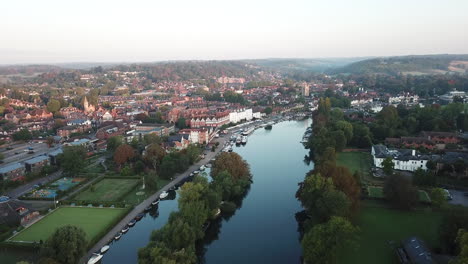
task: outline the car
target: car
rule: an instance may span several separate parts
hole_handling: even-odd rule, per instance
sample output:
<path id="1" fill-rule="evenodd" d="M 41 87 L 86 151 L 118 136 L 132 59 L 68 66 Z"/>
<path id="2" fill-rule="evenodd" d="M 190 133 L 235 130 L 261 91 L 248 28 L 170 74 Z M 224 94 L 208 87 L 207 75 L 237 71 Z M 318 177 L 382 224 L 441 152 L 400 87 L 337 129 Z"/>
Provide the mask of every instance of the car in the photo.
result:
<path id="1" fill-rule="evenodd" d="M 9 146 L 5 149 L 8 150 L 12 150 L 14 148 L 10 146 Z"/>
<path id="2" fill-rule="evenodd" d="M 452 200 L 453 198 L 449 191 L 446 189 L 443 190 L 445 191 L 447 200 Z"/>
<path id="3" fill-rule="evenodd" d="M 15 155 L 18 155 L 20 153 L 18 152 L 14 152 Z"/>

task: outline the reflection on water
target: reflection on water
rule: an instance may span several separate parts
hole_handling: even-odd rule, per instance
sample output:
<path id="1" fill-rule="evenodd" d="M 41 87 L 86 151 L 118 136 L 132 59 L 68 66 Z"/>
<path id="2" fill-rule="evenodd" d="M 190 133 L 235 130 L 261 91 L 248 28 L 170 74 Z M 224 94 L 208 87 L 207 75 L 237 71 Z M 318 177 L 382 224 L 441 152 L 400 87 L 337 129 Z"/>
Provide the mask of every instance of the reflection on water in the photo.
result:
<path id="1" fill-rule="evenodd" d="M 274 125 L 272 130 L 258 129 L 249 137 L 248 142 L 245 146 L 234 147 L 234 151 L 240 154 L 250 164 L 253 177 L 253 183 L 244 198 L 236 202 L 237 210 L 229 214 L 224 213 L 207 228 L 205 238 L 197 244 L 197 252 L 200 263 L 214 264 L 223 263 L 299 263 L 301 252 L 296 214 L 302 210 L 301 206 L 295 197 L 299 182 L 303 180 L 304 175 L 312 168 L 313 163 L 306 164 L 303 160 L 308 153 L 299 142 L 310 123 L 310 120 L 285 122 Z M 157 210 L 152 210 L 127 233 L 118 241 L 113 243 L 110 249 L 103 259 L 102 263 L 137 263 L 138 249 L 147 245 L 152 231 L 160 228 L 166 223 L 171 212 L 178 210 L 177 203 L 177 192 L 171 192 L 166 200 L 160 202 Z"/>

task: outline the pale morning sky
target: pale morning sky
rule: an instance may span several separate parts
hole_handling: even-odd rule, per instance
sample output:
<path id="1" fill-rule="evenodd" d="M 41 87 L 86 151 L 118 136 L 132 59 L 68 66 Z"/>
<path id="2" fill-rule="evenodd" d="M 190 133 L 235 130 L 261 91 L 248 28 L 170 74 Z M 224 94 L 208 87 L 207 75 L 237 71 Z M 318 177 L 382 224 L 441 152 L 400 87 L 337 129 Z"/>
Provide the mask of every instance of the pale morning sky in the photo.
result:
<path id="1" fill-rule="evenodd" d="M 468 53 L 468 0 L 276 0 L 184 0 L 148 1 L 138 0 L 126 1 L 82 0 L 78 1 L 50 0 L 3 1 L 0 10 L 0 64 L 20 63 L 91 62 L 120 62 L 195 59 L 225 59 L 303 57 L 342 57 L 453 53 Z"/>

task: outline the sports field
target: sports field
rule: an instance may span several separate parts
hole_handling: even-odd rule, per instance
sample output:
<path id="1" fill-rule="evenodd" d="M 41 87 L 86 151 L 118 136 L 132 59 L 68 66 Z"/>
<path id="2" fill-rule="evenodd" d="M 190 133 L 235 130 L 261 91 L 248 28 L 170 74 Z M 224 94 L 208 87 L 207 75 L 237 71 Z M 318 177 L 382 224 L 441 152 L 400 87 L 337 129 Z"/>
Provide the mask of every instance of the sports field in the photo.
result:
<path id="1" fill-rule="evenodd" d="M 109 202 L 116 201 L 120 201 L 122 197 L 126 195 L 129 191 L 135 188 L 139 181 L 138 179 L 134 179 L 122 178 L 124 179 L 105 178 L 94 185 L 94 190 L 90 187 L 76 195 L 73 199 L 83 201 Z"/>
<path id="2" fill-rule="evenodd" d="M 45 241 L 55 230 L 56 228 L 67 225 L 72 225 L 80 227 L 84 230 L 87 235 L 87 240 L 89 241 L 93 239 L 108 227 L 110 223 L 114 222 L 115 219 L 120 218 L 126 213 L 126 209 L 110 208 L 97 208 L 65 207 L 61 207 L 43 218 L 29 227 L 23 230 L 17 235 L 10 239 L 12 241 L 34 241 L 38 242 L 41 240 Z"/>
<path id="3" fill-rule="evenodd" d="M 357 220 L 360 231 L 359 247 L 356 249 L 349 248 L 341 251 L 338 257 L 338 263 L 351 264 L 376 264 L 374 263 L 390 264 L 397 263 L 394 249 L 399 246 L 402 240 L 412 236 L 416 236 L 424 240 L 428 245 L 432 249 L 440 246 L 437 231 L 442 218 L 442 213 L 426 211 L 402 211 L 379 207 L 375 202 L 376 207 L 370 202 L 366 202 Z"/>

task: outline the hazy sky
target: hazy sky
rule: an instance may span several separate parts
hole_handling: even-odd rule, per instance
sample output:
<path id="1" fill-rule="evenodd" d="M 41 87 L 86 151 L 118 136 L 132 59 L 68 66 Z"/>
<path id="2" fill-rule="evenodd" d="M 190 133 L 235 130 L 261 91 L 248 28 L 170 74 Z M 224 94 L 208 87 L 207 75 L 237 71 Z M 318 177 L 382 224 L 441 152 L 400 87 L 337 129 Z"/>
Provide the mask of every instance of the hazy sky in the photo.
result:
<path id="1" fill-rule="evenodd" d="M 75 1 L 61 0 L 21 0 L 5 1 L 0 6 L 0 64 L 17 63 L 39 63 L 96 61 L 105 62 L 173 60 L 186 59 L 226 59 L 288 57 L 340 57 L 451 53 L 468 53 L 468 0 L 462 0 L 262 0 L 177 0 L 153 1 L 133 0 L 122 1 L 86 0 Z"/>

